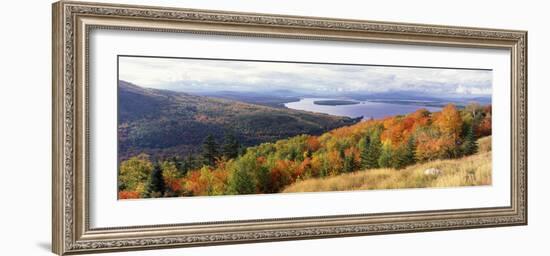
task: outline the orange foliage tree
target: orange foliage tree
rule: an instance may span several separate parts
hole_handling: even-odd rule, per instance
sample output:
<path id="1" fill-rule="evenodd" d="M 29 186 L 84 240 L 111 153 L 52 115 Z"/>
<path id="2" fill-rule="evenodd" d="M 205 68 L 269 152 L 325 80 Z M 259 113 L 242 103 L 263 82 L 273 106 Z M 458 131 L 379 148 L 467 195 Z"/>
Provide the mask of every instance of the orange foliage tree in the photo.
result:
<path id="1" fill-rule="evenodd" d="M 463 122 L 460 114 L 455 105 L 449 104 L 444 107 L 441 112 L 438 113 L 435 118 L 434 123 L 444 135 L 448 135 L 449 136 L 456 141 L 457 141 L 460 136 L 462 130 L 462 126 Z"/>

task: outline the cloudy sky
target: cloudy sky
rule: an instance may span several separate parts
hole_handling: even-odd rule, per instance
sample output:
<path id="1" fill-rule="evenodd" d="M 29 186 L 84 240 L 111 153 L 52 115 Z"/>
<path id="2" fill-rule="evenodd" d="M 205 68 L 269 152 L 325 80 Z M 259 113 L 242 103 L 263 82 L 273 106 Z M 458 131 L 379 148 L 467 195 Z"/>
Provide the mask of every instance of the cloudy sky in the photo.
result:
<path id="1" fill-rule="evenodd" d="M 127 81 L 143 87 L 193 92 L 224 91 L 263 91 L 287 89 L 299 92 L 323 93 L 354 92 L 368 92 L 373 93 L 393 91 L 408 91 L 433 95 L 450 96 L 489 96 L 492 92 L 492 72 L 487 70 L 446 69 L 378 66 L 287 63 L 243 61 L 204 60 L 135 57 L 119 57 L 119 79 Z"/>

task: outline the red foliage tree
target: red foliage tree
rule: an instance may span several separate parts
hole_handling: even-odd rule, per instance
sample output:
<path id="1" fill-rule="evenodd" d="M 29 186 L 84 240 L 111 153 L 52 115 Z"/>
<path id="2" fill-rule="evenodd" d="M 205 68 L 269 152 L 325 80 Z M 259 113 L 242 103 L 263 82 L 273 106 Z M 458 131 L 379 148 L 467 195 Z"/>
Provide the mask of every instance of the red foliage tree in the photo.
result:
<path id="1" fill-rule="evenodd" d="M 306 142 L 307 148 L 309 151 L 314 152 L 318 150 L 321 146 L 321 144 L 316 136 L 309 136 Z"/>
<path id="2" fill-rule="evenodd" d="M 135 199 L 140 198 L 140 193 L 136 191 L 120 191 L 118 194 L 118 198 L 121 199 Z"/>
<path id="3" fill-rule="evenodd" d="M 481 137 L 491 135 L 492 133 L 492 120 L 491 115 L 486 115 L 475 129 L 475 133 L 477 137 Z"/>

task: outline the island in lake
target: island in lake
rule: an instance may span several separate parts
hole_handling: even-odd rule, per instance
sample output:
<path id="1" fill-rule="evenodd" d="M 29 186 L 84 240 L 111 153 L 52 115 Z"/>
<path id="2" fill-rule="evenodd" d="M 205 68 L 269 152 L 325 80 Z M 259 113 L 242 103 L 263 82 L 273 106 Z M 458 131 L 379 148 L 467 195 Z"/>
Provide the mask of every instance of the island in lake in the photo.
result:
<path id="1" fill-rule="evenodd" d="M 313 102 L 313 103 L 317 105 L 326 105 L 330 106 L 347 105 L 353 105 L 361 103 L 357 101 L 345 100 L 317 100 Z"/>

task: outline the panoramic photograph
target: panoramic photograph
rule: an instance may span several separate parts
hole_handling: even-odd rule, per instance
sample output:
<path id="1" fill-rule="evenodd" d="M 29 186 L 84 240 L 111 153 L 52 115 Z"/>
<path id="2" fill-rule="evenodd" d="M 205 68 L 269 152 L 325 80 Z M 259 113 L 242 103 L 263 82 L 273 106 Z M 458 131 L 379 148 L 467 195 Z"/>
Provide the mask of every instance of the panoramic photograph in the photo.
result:
<path id="1" fill-rule="evenodd" d="M 421 188 L 437 188 L 491 185 L 492 175 L 491 139 L 492 129 L 492 70 L 481 69 L 318 63 L 133 56 L 118 56 L 117 114 L 118 158 L 118 199 L 317 192 Z"/>

